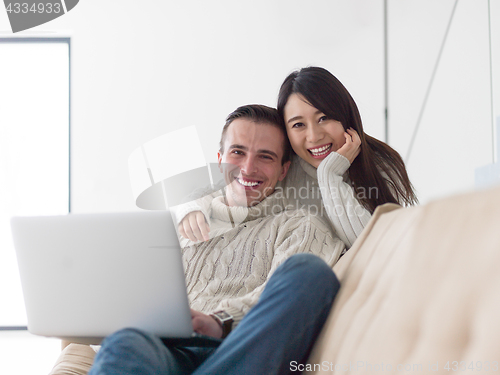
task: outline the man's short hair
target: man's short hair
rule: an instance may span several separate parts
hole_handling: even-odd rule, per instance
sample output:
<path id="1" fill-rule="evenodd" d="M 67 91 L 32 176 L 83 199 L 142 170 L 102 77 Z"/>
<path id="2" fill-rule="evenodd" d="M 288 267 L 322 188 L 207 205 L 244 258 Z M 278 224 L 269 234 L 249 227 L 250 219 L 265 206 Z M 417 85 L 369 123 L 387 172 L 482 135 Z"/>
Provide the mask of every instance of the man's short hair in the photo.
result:
<path id="1" fill-rule="evenodd" d="M 224 150 L 224 143 L 226 132 L 230 125 L 235 119 L 242 118 L 248 119 L 255 123 L 271 125 L 279 129 L 283 136 L 283 156 L 281 162 L 282 166 L 291 159 L 291 146 L 286 131 L 285 125 L 282 117 L 281 117 L 276 109 L 263 105 L 252 104 L 254 105 L 249 105 L 241 106 L 227 116 L 225 124 L 222 131 L 220 143 L 220 153 L 222 154 Z"/>

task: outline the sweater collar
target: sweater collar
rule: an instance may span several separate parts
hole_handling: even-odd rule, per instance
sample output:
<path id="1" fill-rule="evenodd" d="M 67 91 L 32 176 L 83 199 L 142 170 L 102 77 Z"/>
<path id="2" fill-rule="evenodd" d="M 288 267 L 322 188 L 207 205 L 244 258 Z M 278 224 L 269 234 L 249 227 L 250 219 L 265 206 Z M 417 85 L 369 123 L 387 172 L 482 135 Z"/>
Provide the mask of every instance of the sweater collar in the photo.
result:
<path id="1" fill-rule="evenodd" d="M 284 202 L 284 198 L 281 190 L 276 190 L 275 192 L 256 205 L 251 207 L 231 206 L 227 206 L 225 202 L 224 196 L 219 196 L 214 199 L 211 204 L 211 217 L 226 222 L 232 222 L 237 224 L 272 215 L 278 214 L 283 211 L 285 206 Z"/>
<path id="2" fill-rule="evenodd" d="M 312 165 L 305 161 L 301 158 L 299 156 L 295 156 L 303 170 L 311 177 L 317 180 L 317 168 L 313 167 Z"/>

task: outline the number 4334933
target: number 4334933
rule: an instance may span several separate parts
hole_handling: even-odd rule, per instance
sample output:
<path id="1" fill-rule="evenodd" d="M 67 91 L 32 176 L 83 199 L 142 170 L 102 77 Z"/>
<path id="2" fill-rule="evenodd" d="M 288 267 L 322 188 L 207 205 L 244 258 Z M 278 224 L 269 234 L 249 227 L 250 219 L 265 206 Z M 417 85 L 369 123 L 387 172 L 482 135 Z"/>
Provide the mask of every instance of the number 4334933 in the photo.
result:
<path id="1" fill-rule="evenodd" d="M 61 3 L 42 3 L 44 2 L 30 4 L 26 3 L 12 2 L 6 3 L 6 11 L 9 13 L 20 14 L 20 13 L 24 14 L 33 13 L 48 13 L 46 14 L 55 13 L 57 14 L 62 12 Z"/>

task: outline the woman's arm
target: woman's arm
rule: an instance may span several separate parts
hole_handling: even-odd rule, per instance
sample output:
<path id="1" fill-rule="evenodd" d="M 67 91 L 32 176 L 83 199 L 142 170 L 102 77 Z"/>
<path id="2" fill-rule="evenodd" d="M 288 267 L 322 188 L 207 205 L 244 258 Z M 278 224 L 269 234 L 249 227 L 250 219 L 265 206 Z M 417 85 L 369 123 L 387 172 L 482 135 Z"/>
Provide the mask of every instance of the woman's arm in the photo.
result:
<path id="1" fill-rule="evenodd" d="M 343 178 L 344 174 L 351 165 L 348 159 L 336 152 L 332 152 L 328 157 L 323 160 L 319 166 L 317 172 L 318 181 L 325 209 L 329 219 L 337 235 L 345 244 L 349 249 L 361 233 L 371 218 L 370 212 L 356 199 L 354 190 Z M 361 192 L 365 194 L 370 194 L 373 192 Z"/>
<path id="2" fill-rule="evenodd" d="M 218 191 L 195 200 L 175 207 L 174 209 L 178 225 L 179 234 L 186 239 L 195 242 L 209 240 L 210 224 L 210 207 L 213 199 L 222 193 Z"/>

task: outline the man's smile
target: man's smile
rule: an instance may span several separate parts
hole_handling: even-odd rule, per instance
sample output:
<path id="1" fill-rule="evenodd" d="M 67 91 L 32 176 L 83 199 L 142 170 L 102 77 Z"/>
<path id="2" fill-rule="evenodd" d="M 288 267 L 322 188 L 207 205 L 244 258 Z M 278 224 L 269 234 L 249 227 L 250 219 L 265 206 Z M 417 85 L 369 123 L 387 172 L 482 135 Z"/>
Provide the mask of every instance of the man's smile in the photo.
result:
<path id="1" fill-rule="evenodd" d="M 245 178 L 235 177 L 235 180 L 241 185 L 245 187 L 253 188 L 262 184 L 262 181 L 246 179 Z"/>

